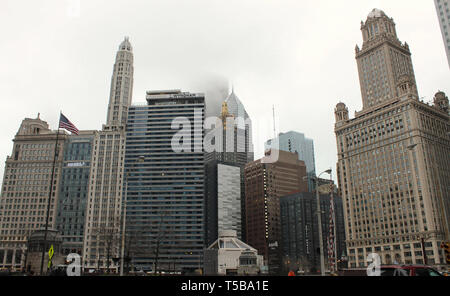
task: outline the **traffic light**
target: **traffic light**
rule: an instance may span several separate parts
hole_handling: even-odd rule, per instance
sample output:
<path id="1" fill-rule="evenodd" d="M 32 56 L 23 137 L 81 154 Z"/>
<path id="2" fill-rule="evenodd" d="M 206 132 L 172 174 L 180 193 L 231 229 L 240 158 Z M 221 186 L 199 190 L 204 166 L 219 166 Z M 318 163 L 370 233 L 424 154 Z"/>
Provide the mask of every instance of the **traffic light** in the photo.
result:
<path id="1" fill-rule="evenodd" d="M 450 242 L 444 242 L 441 244 L 441 248 L 443 248 L 445 252 L 445 257 L 447 265 L 448 264 L 450 264 Z"/>

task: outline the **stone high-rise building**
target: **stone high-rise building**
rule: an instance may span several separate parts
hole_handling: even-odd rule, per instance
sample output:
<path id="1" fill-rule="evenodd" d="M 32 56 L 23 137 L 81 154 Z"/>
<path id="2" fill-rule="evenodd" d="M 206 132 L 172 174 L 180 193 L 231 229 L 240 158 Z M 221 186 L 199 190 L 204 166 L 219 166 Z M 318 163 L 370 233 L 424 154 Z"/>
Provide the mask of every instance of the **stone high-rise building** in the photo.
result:
<path id="1" fill-rule="evenodd" d="M 49 229 L 54 229 L 63 159 L 63 148 L 68 136 L 64 131 L 59 131 L 57 150 L 55 148 L 57 132 L 51 130 L 46 122 L 40 119 L 39 114 L 37 119 L 27 118 L 23 120 L 19 130 L 14 139 L 12 155 L 7 157 L 0 201 L 0 268 L 4 267 L 16 270 L 24 267 L 27 247 L 27 240 L 32 233 L 45 228 L 47 209 L 50 191 L 50 186 L 53 186 L 51 200 L 49 219 Z M 53 185 L 51 181 L 55 150 L 59 156 L 56 158 Z"/>
<path id="2" fill-rule="evenodd" d="M 107 119 L 107 124 L 103 126 L 102 130 L 95 132 L 93 143 L 91 167 L 83 249 L 83 262 L 85 268 L 110 269 L 115 269 L 119 266 L 112 260 L 120 256 L 121 241 L 122 207 L 124 172 L 125 142 L 126 136 L 125 132 L 129 106 L 132 100 L 133 72 L 133 49 L 127 37 L 118 48 L 112 77 Z"/>
<path id="3" fill-rule="evenodd" d="M 266 152 L 266 157 L 247 164 L 245 167 L 245 195 L 247 240 L 248 244 L 255 247 L 268 263 L 270 272 L 274 274 L 277 273 L 280 266 L 281 243 L 280 224 L 280 198 L 295 192 L 307 192 L 306 169 L 305 162 L 298 160 L 298 154 L 282 151 L 271 150 Z M 266 161 L 274 155 L 279 155 L 275 162 Z"/>
<path id="4" fill-rule="evenodd" d="M 437 12 L 441 30 L 442 35 L 444 43 L 448 61 L 450 68 L 450 12 L 450 4 L 449 6 L 450 1 L 448 0 L 434 0 Z"/>
<path id="5" fill-rule="evenodd" d="M 363 103 L 363 109 L 355 114 L 355 118 L 350 119 L 348 109 L 344 103 L 337 104 L 335 111 L 336 120 L 335 129 L 338 153 L 337 176 L 344 207 L 347 255 L 349 259 L 349 267 L 358 267 L 367 266 L 366 258 L 370 252 L 378 253 L 381 257 L 382 263 L 425 263 L 437 265 L 445 263 L 440 245 L 442 241 L 449 240 L 450 178 L 449 105 L 447 96 L 441 92 L 437 93 L 433 104 L 426 104 L 419 100 L 409 47 L 398 40 L 394 21 L 382 11 L 375 8 L 361 25 L 363 40 L 362 48 L 356 47 L 356 53 Z"/>

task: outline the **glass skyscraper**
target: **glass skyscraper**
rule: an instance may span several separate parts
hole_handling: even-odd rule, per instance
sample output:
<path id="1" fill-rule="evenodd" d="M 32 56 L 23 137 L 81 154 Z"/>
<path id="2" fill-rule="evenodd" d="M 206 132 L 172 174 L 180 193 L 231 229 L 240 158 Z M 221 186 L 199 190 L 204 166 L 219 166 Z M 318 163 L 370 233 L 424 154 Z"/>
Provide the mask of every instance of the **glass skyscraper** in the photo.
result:
<path id="1" fill-rule="evenodd" d="M 205 190 L 205 202 L 206 214 L 205 212 L 206 244 L 208 247 L 218 238 L 221 231 L 226 231 L 231 230 L 236 231 L 236 235 L 240 239 L 242 235 L 241 190 L 241 168 L 236 165 L 224 162 L 216 161 L 211 161 L 205 164 L 206 179 Z"/>
<path id="2" fill-rule="evenodd" d="M 450 1 L 448 0 L 434 0 L 437 12 L 440 25 L 443 39 L 447 56 L 448 62 L 450 68 L 450 38 L 449 34 L 450 28 L 450 9 L 449 5 Z"/>
<path id="3" fill-rule="evenodd" d="M 320 267 L 320 259 L 318 249 L 320 245 L 319 238 L 317 211 L 317 202 L 315 193 L 306 192 L 308 193 L 297 193 L 281 197 L 280 202 L 281 230 L 283 258 L 287 258 L 292 262 L 297 263 L 298 268 L 306 272 L 317 271 Z M 336 246 L 337 250 L 336 254 L 339 260 L 345 251 L 345 235 L 344 216 L 342 200 L 339 196 L 333 196 L 336 226 Z M 320 206 L 322 213 L 323 245 L 326 249 L 330 234 L 330 216 L 331 200 L 329 195 L 320 195 Z M 325 248 L 324 257 L 329 260 L 328 254 Z"/>
<path id="4" fill-rule="evenodd" d="M 56 228 L 61 233 L 63 240 L 63 254 L 76 253 L 81 254 L 83 246 L 86 207 L 89 183 L 92 147 L 94 132 L 83 131 L 77 136 L 74 135 L 69 137 L 65 144 L 63 165 L 61 175 L 59 191 L 58 207 L 56 219 Z"/>
<path id="5" fill-rule="evenodd" d="M 204 234 L 204 177 L 203 128 L 205 104 L 204 94 L 193 94 L 177 90 L 147 92 L 147 104 L 140 106 L 134 105 L 129 108 L 126 141 L 125 166 L 126 230 L 126 255 L 137 269 L 157 271 L 177 270 L 183 271 L 201 268 L 203 264 Z M 175 143 L 181 143 L 179 148 Z"/>
<path id="6" fill-rule="evenodd" d="M 268 140 L 265 144 L 265 150 L 276 149 L 293 153 L 297 152 L 300 160 L 304 160 L 307 170 L 307 174 L 315 174 L 315 166 L 314 147 L 314 143 L 312 139 L 306 138 L 304 134 L 295 131 L 291 131 L 286 133 L 280 133 L 277 139 Z M 278 141 L 279 147 L 272 146 Z"/>
<path id="7" fill-rule="evenodd" d="M 268 140 L 265 144 L 265 150 L 276 149 L 280 150 L 294 153 L 298 153 L 298 158 L 305 162 L 307 173 L 310 176 L 315 176 L 316 172 L 315 167 L 314 140 L 307 138 L 303 135 L 305 134 L 293 131 L 285 133 L 280 133 L 278 137 L 274 139 Z M 310 179 L 308 179 L 308 190 L 311 191 L 315 190 L 314 182 Z"/>
<path id="8" fill-rule="evenodd" d="M 238 210 L 241 214 L 240 221 L 233 219 L 233 228 L 224 230 L 236 230 L 239 239 L 246 240 L 246 236 L 245 223 L 241 223 L 245 220 L 245 198 L 244 169 L 245 165 L 254 160 L 254 153 L 252 139 L 252 122 L 242 103 L 236 95 L 233 90 L 223 103 L 218 123 L 213 130 L 209 131 L 205 137 L 205 143 L 215 143 L 214 151 L 207 151 L 205 154 L 205 163 L 207 171 L 206 178 L 207 188 L 205 198 L 208 205 L 208 210 L 206 214 L 207 232 L 207 243 L 209 244 L 217 240 L 218 234 L 222 229 L 217 226 L 229 223 L 229 221 L 217 221 L 218 216 L 224 211 L 229 211 L 235 214 Z M 240 206 L 234 205 L 230 208 L 226 209 L 217 207 L 223 198 L 219 188 L 221 178 L 218 167 L 219 164 L 239 167 L 240 171 L 234 177 L 240 178 L 240 189 L 236 188 L 227 188 L 231 191 L 240 191 L 240 197 L 235 202 L 241 202 Z M 234 229 L 238 224 L 241 229 Z"/>

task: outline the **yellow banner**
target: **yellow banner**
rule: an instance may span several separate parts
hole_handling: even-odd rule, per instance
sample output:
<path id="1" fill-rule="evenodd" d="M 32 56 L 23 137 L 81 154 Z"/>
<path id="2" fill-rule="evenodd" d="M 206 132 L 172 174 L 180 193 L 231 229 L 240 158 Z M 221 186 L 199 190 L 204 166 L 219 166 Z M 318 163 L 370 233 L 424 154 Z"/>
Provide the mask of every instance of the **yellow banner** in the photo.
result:
<path id="1" fill-rule="evenodd" d="M 52 244 L 48 252 L 49 258 L 50 262 L 54 254 L 54 249 Z"/>

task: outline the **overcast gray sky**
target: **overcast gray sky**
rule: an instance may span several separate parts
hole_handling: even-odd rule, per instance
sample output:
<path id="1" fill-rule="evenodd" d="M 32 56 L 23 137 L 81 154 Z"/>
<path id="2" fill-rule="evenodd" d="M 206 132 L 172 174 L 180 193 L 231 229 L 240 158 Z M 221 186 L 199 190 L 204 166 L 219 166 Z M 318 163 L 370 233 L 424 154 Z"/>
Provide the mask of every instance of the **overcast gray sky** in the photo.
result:
<path id="1" fill-rule="evenodd" d="M 335 166 L 337 157 L 334 131 L 334 106 L 340 101 L 345 102 L 352 114 L 362 106 L 354 49 L 356 44 L 362 45 L 360 23 L 374 7 L 379 8 L 395 20 L 400 40 L 408 42 L 413 55 L 413 62 L 420 96 L 429 101 L 439 89 L 450 95 L 450 73 L 433 0 L 344 0 L 141 0 L 79 0 L 0 0 L 0 97 L 1 101 L 0 172 L 2 179 L 5 159 L 12 152 L 12 140 L 25 117 L 35 118 L 38 112 L 55 130 L 60 109 L 80 129 L 100 129 L 105 122 L 115 52 L 124 36 L 129 36 L 134 48 L 135 63 L 133 103 L 145 102 L 145 91 L 155 89 L 181 89 L 187 91 L 203 91 L 197 87 L 210 75 L 224 77 L 233 83 L 236 93 L 244 104 L 253 122 L 261 132 L 255 136 L 254 146 L 257 158 L 262 155 L 264 141 L 271 135 L 273 103 L 277 114 L 276 132 L 293 130 L 301 132 L 315 141 L 316 166 L 319 171 Z"/>

